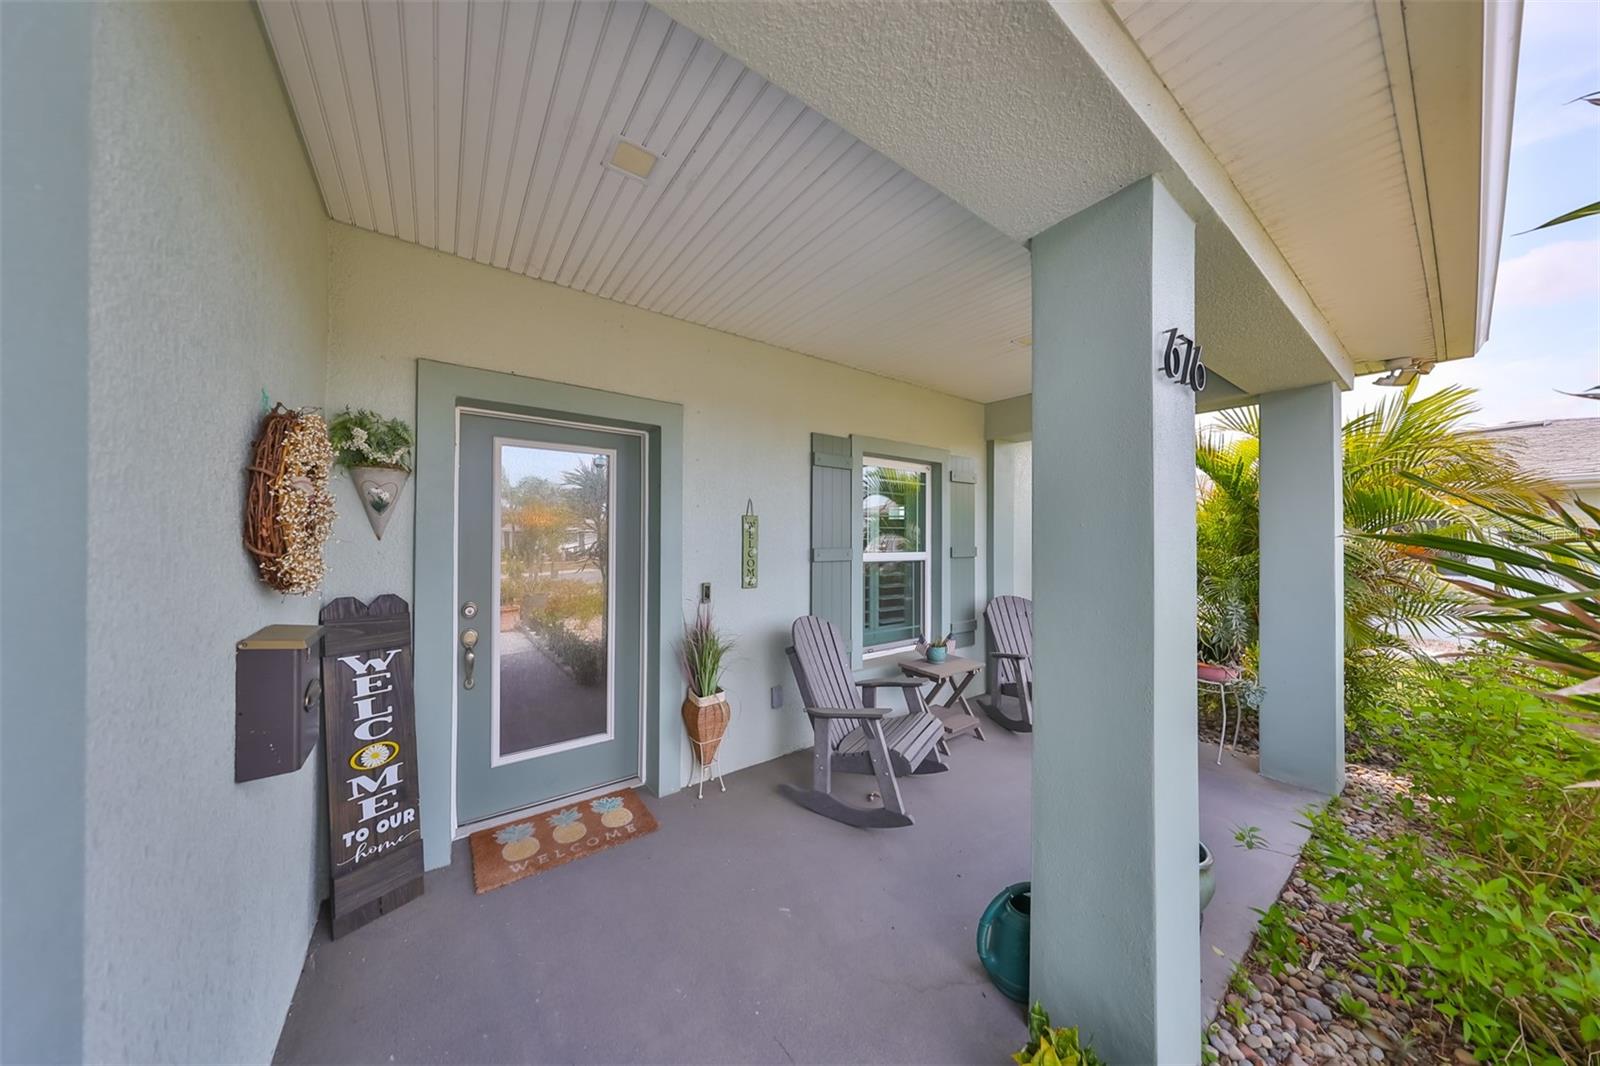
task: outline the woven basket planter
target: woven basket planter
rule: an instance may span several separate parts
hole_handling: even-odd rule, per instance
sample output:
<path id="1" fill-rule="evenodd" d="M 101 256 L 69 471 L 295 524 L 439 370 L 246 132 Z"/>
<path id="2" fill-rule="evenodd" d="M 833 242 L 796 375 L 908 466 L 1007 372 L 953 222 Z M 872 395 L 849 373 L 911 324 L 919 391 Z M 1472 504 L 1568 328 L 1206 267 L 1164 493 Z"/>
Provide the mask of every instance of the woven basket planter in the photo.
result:
<path id="1" fill-rule="evenodd" d="M 708 767 L 714 762 L 731 718 L 731 709 L 724 692 L 720 691 L 708 697 L 700 697 L 691 693 L 687 695 L 682 707 L 682 715 L 687 732 L 694 745 L 699 764 L 703 767 Z"/>

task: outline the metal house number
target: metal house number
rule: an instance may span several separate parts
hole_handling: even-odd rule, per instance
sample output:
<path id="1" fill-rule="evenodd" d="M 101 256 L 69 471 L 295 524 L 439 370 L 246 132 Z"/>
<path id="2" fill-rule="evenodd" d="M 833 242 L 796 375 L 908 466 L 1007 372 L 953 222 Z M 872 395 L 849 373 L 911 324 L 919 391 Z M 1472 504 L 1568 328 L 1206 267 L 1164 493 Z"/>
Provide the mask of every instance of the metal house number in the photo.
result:
<path id="1" fill-rule="evenodd" d="M 1206 369 L 1202 361 L 1202 349 L 1190 337 L 1181 334 L 1176 327 L 1164 331 L 1165 342 L 1160 361 L 1157 366 L 1168 378 L 1188 386 L 1197 394 L 1205 388 L 1207 376 Z"/>

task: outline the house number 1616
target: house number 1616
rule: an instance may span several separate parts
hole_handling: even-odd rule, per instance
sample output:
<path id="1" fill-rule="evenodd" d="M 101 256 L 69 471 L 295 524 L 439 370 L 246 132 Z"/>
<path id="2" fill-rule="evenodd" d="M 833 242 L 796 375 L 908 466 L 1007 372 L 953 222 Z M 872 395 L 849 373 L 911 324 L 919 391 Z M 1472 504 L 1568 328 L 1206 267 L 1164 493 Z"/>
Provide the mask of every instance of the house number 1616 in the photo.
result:
<path id="1" fill-rule="evenodd" d="M 1197 394 L 1205 388 L 1207 376 L 1205 367 L 1202 361 L 1202 349 L 1189 337 L 1179 333 L 1177 327 L 1164 331 L 1165 342 L 1158 367 L 1170 379 L 1189 386 Z"/>

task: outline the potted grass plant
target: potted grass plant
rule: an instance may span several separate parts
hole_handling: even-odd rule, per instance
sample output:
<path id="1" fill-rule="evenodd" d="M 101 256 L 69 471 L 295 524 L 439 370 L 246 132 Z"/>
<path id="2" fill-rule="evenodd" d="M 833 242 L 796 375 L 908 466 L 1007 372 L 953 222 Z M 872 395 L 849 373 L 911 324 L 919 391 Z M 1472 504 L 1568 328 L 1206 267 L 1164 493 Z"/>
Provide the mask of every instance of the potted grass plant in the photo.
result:
<path id="1" fill-rule="evenodd" d="M 936 664 L 945 662 L 948 657 L 950 647 L 954 644 L 954 632 L 930 641 L 920 639 L 916 649 L 924 657 L 927 662 Z"/>
<path id="2" fill-rule="evenodd" d="M 680 647 L 680 659 L 689 689 L 682 707 L 682 716 L 701 768 L 712 766 L 725 734 L 732 711 L 721 683 L 735 641 L 717 629 L 709 604 L 701 604 L 692 622 L 686 623 Z"/>

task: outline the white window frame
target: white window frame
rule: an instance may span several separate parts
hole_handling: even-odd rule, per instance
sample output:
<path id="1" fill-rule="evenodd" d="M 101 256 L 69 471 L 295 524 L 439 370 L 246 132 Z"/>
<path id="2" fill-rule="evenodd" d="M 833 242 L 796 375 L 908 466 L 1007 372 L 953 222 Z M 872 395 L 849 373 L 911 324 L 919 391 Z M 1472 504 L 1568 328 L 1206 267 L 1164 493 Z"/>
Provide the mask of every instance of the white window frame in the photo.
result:
<path id="1" fill-rule="evenodd" d="M 934 480 L 934 465 L 865 454 L 862 458 L 862 467 L 880 467 L 921 474 L 923 479 L 922 508 L 922 529 L 924 548 L 918 552 L 872 552 L 865 549 L 864 542 L 861 554 L 861 569 L 857 576 L 858 585 L 864 585 L 866 565 L 873 563 L 919 561 L 924 564 L 922 574 L 922 609 L 921 632 L 924 637 L 930 632 L 933 597 L 932 515 Z M 862 654 L 863 661 L 898 654 L 917 646 L 917 638 L 891 644 L 865 647 Z M 863 616 L 860 620 L 864 628 L 866 602 L 863 597 Z"/>

